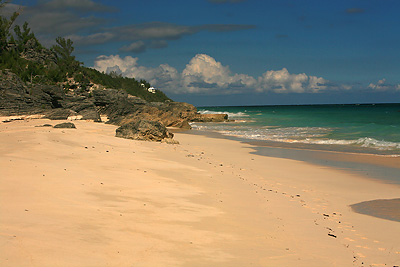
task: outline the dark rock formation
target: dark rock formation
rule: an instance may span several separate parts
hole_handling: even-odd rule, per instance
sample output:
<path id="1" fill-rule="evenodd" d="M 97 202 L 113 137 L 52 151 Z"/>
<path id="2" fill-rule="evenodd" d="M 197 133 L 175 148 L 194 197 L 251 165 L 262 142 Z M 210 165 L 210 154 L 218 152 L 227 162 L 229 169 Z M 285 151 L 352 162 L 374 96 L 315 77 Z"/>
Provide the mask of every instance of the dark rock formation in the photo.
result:
<path id="1" fill-rule="evenodd" d="M 61 87 L 49 85 L 35 85 L 28 89 L 30 93 L 30 95 L 34 98 L 35 102 L 35 104 L 43 108 L 43 109 L 47 109 L 62 108 L 60 101 L 62 101 L 65 95 Z"/>
<path id="2" fill-rule="evenodd" d="M 70 116 L 72 112 L 69 110 L 61 108 L 57 108 L 59 109 L 54 109 L 44 112 L 45 114 L 45 118 L 53 120 L 67 120 L 69 116 Z"/>
<path id="3" fill-rule="evenodd" d="M 53 128 L 73 128 L 75 129 L 76 127 L 73 123 L 67 122 L 65 123 L 61 123 L 54 126 Z"/>
<path id="4" fill-rule="evenodd" d="M 149 141 L 162 141 L 165 139 L 173 139 L 173 134 L 168 131 L 164 125 L 159 122 L 155 121 L 142 120 L 138 120 L 138 121 L 125 124 L 116 129 L 116 136 L 129 139 Z"/>
<path id="5" fill-rule="evenodd" d="M 228 115 L 226 114 L 198 114 L 191 120 L 194 122 L 221 122 L 228 121 Z"/>
<path id="6" fill-rule="evenodd" d="M 140 140 L 154 140 L 159 141 L 163 139 L 171 139 L 169 131 L 165 132 L 162 127 L 176 127 L 186 129 L 191 129 L 189 122 L 220 122 L 229 120 L 227 114 L 199 114 L 194 106 L 186 103 L 174 102 L 157 102 L 149 103 L 142 99 L 131 95 L 122 90 L 110 89 L 99 89 L 93 90 L 90 94 L 86 93 L 79 94 L 70 92 L 67 94 L 61 87 L 54 85 L 34 85 L 28 86 L 18 78 L 15 74 L 5 71 L 0 71 L 0 115 L 21 115 L 44 114 L 46 118 L 57 120 L 65 120 L 69 117 L 73 116 L 77 119 L 92 120 L 97 122 L 101 121 L 100 115 L 106 115 L 109 119 L 108 123 L 120 126 L 129 125 L 131 129 L 129 134 L 125 133 L 128 129 L 122 128 L 119 131 L 118 136 L 131 136 L 127 138 L 136 138 Z"/>
<path id="7" fill-rule="evenodd" d="M 27 60 L 32 61 L 38 63 L 42 65 L 45 65 L 49 63 L 52 64 L 56 64 L 57 60 L 57 58 L 56 54 L 52 51 L 48 49 L 41 47 L 38 42 L 34 39 L 31 39 L 26 42 L 24 46 L 24 50 L 21 54 L 21 57 Z"/>
<path id="8" fill-rule="evenodd" d="M 36 106 L 33 97 L 29 93 L 28 89 L 22 81 L 13 73 L 0 70 L 0 114 L 5 115 L 16 115 L 31 112 L 35 109 Z"/>

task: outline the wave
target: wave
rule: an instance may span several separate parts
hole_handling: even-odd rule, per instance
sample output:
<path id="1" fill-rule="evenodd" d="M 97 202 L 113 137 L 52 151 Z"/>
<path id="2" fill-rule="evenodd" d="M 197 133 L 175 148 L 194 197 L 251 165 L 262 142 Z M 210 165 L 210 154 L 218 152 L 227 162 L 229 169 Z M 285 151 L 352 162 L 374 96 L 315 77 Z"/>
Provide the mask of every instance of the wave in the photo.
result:
<path id="1" fill-rule="evenodd" d="M 375 138 L 365 137 L 364 138 L 360 138 L 355 140 L 337 140 L 333 139 L 321 140 L 316 139 L 316 140 L 307 139 L 303 141 L 299 142 L 314 144 L 340 145 L 354 145 L 367 148 L 374 148 L 380 150 L 393 150 L 400 149 L 400 143 L 374 139 Z"/>
<path id="2" fill-rule="evenodd" d="M 278 129 L 270 128 L 243 128 L 239 126 L 227 129 L 223 126 L 198 125 L 194 125 L 194 128 L 200 130 L 207 130 L 216 131 L 222 134 L 230 136 L 234 136 L 248 139 L 280 142 L 289 143 L 297 143 L 323 145 L 335 145 L 354 146 L 379 150 L 400 150 L 400 142 L 393 142 L 367 137 L 349 140 L 324 138 L 326 136 L 333 130 L 329 128 L 315 127 L 299 127 L 277 128 Z"/>

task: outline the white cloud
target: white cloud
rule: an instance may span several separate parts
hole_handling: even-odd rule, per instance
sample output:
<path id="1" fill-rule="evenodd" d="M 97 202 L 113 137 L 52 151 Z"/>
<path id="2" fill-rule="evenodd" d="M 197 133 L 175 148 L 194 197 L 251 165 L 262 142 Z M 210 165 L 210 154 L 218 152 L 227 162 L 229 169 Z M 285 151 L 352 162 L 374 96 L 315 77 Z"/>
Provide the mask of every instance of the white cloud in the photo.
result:
<path id="1" fill-rule="evenodd" d="M 315 93 L 329 89 L 328 81 L 322 78 L 314 76 L 309 76 L 305 74 L 291 74 L 287 69 L 266 71 L 263 75 L 257 78 L 244 74 L 232 73 L 228 66 L 225 66 L 210 56 L 203 54 L 198 54 L 189 61 L 182 73 L 167 64 L 163 64 L 155 68 L 147 68 L 138 64 L 138 59 L 128 56 L 122 59 L 119 55 L 103 56 L 98 57 L 94 66 L 97 70 L 107 72 L 116 71 L 124 76 L 147 80 L 153 85 L 167 92 L 176 93 L 193 93 L 224 94 L 241 93 L 250 91 L 284 93 Z"/>
<path id="2" fill-rule="evenodd" d="M 98 57 L 95 62 L 94 68 L 99 71 L 107 73 L 111 71 L 116 71 L 117 73 L 127 77 L 139 79 L 144 79 L 151 83 L 154 86 L 160 87 L 166 91 L 171 90 L 175 86 L 179 84 L 180 79 L 180 75 L 176 69 L 172 67 L 167 64 L 162 64 L 156 68 L 149 68 L 142 66 L 138 66 L 138 58 L 134 58 L 129 56 L 122 58 L 118 55 L 104 56 L 104 55 Z"/>
<path id="3" fill-rule="evenodd" d="M 277 93 L 289 93 L 293 92 L 298 93 L 315 93 L 320 91 L 326 89 L 327 80 L 313 76 L 308 76 L 304 73 L 300 74 L 290 74 L 286 68 L 282 68 L 284 69 L 276 71 L 272 70 L 265 72 L 262 76 L 258 78 L 258 84 L 257 91 L 273 91 Z"/>
<path id="4" fill-rule="evenodd" d="M 249 87 L 256 82 L 254 78 L 243 74 L 232 74 L 228 66 L 224 66 L 213 58 L 204 54 L 199 54 L 193 57 L 182 73 L 182 86 L 189 92 L 200 92 L 213 91 L 221 89 L 234 89 L 238 87 Z"/>
<path id="5" fill-rule="evenodd" d="M 367 87 L 375 90 L 378 91 L 386 91 L 391 90 L 400 91 L 400 84 L 394 85 L 387 83 L 385 78 L 384 78 L 380 80 L 375 84 L 373 83 L 368 84 L 370 85 Z"/>

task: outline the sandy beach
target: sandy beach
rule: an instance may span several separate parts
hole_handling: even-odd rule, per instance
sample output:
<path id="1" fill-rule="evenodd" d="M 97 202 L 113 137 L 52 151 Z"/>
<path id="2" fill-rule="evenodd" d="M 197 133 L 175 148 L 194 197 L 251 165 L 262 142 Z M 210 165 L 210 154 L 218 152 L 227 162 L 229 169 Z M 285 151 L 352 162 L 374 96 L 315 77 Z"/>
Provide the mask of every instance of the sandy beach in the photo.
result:
<path id="1" fill-rule="evenodd" d="M 77 129 L 58 129 L 38 126 L 63 122 L 41 119 L 24 119 L 0 124 L 0 266 L 396 266 L 400 265 L 400 222 L 361 214 L 352 211 L 351 205 L 371 200 L 398 199 L 400 195 L 400 185 L 387 184 L 346 171 L 299 161 L 251 154 L 255 150 L 253 146 L 235 141 L 185 133 L 176 133 L 175 138 L 180 144 L 171 144 L 136 141 L 114 137 L 116 126 L 84 121 L 74 121 Z M 400 158 L 392 159 L 389 166 L 396 166 L 395 160 L 400 164 Z"/>

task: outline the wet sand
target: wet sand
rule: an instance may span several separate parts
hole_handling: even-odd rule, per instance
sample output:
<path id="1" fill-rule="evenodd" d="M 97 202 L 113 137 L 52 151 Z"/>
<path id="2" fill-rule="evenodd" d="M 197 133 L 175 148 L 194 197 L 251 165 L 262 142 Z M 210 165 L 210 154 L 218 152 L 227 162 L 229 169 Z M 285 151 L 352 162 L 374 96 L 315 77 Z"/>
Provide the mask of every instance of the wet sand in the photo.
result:
<path id="1" fill-rule="evenodd" d="M 395 199 L 383 199 L 367 201 L 351 205 L 351 208 L 356 212 L 389 220 L 400 222 L 400 198 Z"/>

